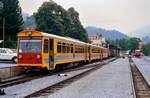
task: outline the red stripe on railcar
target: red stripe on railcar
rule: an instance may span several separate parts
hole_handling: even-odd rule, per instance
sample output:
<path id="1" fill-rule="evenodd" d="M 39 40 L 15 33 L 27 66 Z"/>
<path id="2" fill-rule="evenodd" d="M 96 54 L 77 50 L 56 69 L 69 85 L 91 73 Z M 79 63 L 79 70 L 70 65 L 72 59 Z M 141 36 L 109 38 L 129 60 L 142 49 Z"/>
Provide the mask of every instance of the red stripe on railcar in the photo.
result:
<path id="1" fill-rule="evenodd" d="M 32 53 L 18 53 L 18 64 L 42 64 L 42 54 Z"/>

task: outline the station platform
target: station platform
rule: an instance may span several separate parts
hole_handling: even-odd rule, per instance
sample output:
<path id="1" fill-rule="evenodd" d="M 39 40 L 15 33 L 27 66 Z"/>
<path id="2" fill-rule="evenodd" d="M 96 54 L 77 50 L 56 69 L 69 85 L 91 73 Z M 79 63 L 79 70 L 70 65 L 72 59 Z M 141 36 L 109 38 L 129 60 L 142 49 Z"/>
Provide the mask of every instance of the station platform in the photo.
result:
<path id="1" fill-rule="evenodd" d="M 150 60 L 150 56 L 145 56 L 144 59 L 149 60 Z"/>
<path id="2" fill-rule="evenodd" d="M 22 68 L 17 67 L 16 64 L 14 64 L 10 62 L 4 61 L 0 61 L 0 82 L 9 78 L 11 78 L 20 74 L 23 72 Z"/>
<path id="3" fill-rule="evenodd" d="M 136 65 L 142 74 L 149 85 L 150 85 L 150 61 L 145 59 L 146 58 L 133 58 L 133 60 Z"/>
<path id="4" fill-rule="evenodd" d="M 0 61 L 0 70 L 2 68 L 15 67 L 17 65 L 11 62 L 5 61 L 4 61 Z"/>
<path id="5" fill-rule="evenodd" d="M 87 76 L 75 82 L 64 88 L 63 88 L 57 92 L 56 92 L 51 95 L 47 97 L 49 98 L 134 98 L 134 97 L 131 75 L 128 59 L 126 57 L 125 59 L 121 58 L 120 58 L 106 65 Z"/>

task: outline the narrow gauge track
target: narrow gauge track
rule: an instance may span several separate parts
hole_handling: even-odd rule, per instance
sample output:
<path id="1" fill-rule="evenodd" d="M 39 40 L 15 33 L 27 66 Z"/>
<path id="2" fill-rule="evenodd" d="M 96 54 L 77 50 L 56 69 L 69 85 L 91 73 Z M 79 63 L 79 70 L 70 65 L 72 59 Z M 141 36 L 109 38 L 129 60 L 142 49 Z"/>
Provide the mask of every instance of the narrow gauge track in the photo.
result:
<path id="1" fill-rule="evenodd" d="M 89 67 L 89 63 L 87 67 L 86 65 L 84 66 L 80 66 L 72 68 L 69 68 L 65 70 L 54 73 L 44 74 L 40 75 L 42 74 L 37 74 L 39 75 L 35 74 L 25 75 L 22 77 L 14 79 L 12 79 L 8 81 L 4 81 L 0 82 L 0 87 L 1 89 L 4 88 L 11 86 L 17 85 L 23 83 L 36 79 L 37 79 L 48 76 L 55 75 L 61 73 L 75 71 L 81 69 L 85 69 L 96 66 L 93 64 L 92 66 L 90 65 Z"/>
<path id="2" fill-rule="evenodd" d="M 144 78 L 142 74 L 136 66 L 132 59 L 130 57 L 129 59 L 130 64 L 133 80 L 133 82 L 135 93 L 136 98 L 150 98 L 150 88 L 147 82 Z"/>
<path id="3" fill-rule="evenodd" d="M 53 93 L 57 91 L 66 86 L 67 86 L 72 83 L 86 76 L 94 71 L 95 71 L 103 67 L 103 65 L 109 64 L 108 63 L 113 61 L 117 59 L 111 59 L 110 61 L 101 63 L 102 64 L 96 64 L 92 66 L 93 67 L 83 72 L 72 77 L 57 83 L 45 88 L 31 94 L 24 97 L 25 98 L 37 98 L 39 97 L 42 98 L 40 97 L 44 98 Z M 89 68 L 88 66 L 87 68 Z"/>
<path id="4" fill-rule="evenodd" d="M 0 82 L 0 88 L 5 88 L 11 86 L 17 85 L 23 83 L 36 79 L 48 76 L 55 75 L 61 73 L 74 71 L 84 69 L 90 68 L 95 66 L 94 63 L 91 67 L 91 64 L 89 67 L 89 63 L 87 67 L 86 65 L 84 66 L 80 66 L 69 68 L 65 70 L 54 73 L 49 73 L 42 75 L 33 74 L 16 77 L 15 79 L 12 79 L 5 81 Z"/>
<path id="5" fill-rule="evenodd" d="M 13 79 L 6 81 L 0 83 L 0 88 L 5 88 L 11 86 L 16 85 L 29 81 L 36 79 L 41 78 L 47 75 L 24 75 L 24 76 L 14 79 Z"/>
<path id="6" fill-rule="evenodd" d="M 41 75 L 33 74 L 21 76 L 19 76 L 14 79 L 12 79 L 5 81 L 0 82 L 0 88 L 5 88 L 11 86 L 17 85 L 23 83 L 36 79 L 41 78 L 46 76 L 50 76 L 53 75 L 65 72 L 75 71 L 76 70 L 90 68 L 91 67 L 95 67 L 93 66 L 84 66 L 86 67 L 82 66 L 80 67 L 75 67 L 75 69 L 70 68 L 63 71 L 61 71 L 54 73 L 47 74 Z"/>

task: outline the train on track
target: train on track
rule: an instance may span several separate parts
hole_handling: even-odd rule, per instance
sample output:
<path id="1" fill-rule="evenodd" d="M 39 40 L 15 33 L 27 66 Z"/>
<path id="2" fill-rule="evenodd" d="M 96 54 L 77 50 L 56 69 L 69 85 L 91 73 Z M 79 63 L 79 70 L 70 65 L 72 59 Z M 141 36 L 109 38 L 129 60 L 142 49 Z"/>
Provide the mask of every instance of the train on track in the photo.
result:
<path id="1" fill-rule="evenodd" d="M 140 50 L 136 50 L 131 54 L 135 57 L 141 57 L 141 51 Z"/>
<path id="2" fill-rule="evenodd" d="M 107 58 L 112 55 L 111 54 L 108 48 L 97 46 L 87 43 L 74 39 L 67 37 L 63 37 L 56 35 L 46 33 L 38 31 L 32 30 L 26 30 L 18 33 L 18 43 L 17 47 L 18 53 L 17 52 L 18 59 L 17 66 L 22 67 L 26 69 L 42 69 L 53 70 L 62 69 L 68 67 L 77 65 L 81 63 L 85 63 L 95 61 L 102 60 Z M 118 48 L 116 54 L 118 55 Z"/>

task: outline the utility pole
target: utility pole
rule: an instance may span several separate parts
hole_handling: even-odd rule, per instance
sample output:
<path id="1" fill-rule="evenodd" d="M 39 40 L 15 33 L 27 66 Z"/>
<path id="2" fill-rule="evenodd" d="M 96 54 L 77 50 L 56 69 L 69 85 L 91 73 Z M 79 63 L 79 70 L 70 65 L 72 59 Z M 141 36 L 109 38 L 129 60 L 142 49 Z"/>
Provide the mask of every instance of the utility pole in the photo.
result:
<path id="1" fill-rule="evenodd" d="M 5 40 L 5 17 L 3 17 L 3 49 L 5 44 L 5 42 L 4 44 Z"/>
<path id="2" fill-rule="evenodd" d="M 2 15 L 3 16 L 2 18 L 2 21 L 3 21 L 3 48 L 4 48 L 4 40 L 5 40 L 5 17 Z M 0 1 L 0 10 L 1 12 L 4 12 L 4 5 L 3 2 Z M 1 14 L 2 14 L 2 13 Z"/>
<path id="3" fill-rule="evenodd" d="M 3 8 L 3 4 L 0 0 L 0 12 Z"/>

